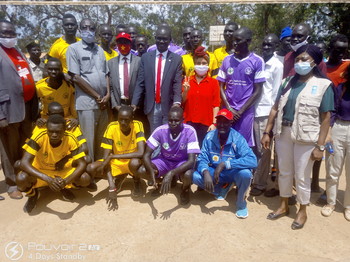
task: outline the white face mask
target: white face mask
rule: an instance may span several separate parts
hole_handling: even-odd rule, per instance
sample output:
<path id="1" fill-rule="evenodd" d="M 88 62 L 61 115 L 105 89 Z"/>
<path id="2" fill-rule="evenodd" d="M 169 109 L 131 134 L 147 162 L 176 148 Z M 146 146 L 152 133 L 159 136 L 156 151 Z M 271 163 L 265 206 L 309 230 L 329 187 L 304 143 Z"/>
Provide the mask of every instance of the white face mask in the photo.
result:
<path id="1" fill-rule="evenodd" d="M 209 68 L 209 66 L 207 65 L 195 65 L 194 67 L 195 71 L 198 76 L 203 76 L 208 72 Z"/>
<path id="2" fill-rule="evenodd" d="M 81 33 L 81 37 L 84 42 L 88 44 L 90 44 L 94 42 L 95 42 L 95 32 L 94 32 L 87 30 L 82 30 Z"/>
<path id="3" fill-rule="evenodd" d="M 308 38 L 302 42 L 295 45 L 290 45 L 293 51 L 295 52 L 301 47 L 308 44 Z"/>
<path id="4" fill-rule="evenodd" d="M 0 44 L 7 48 L 11 48 L 15 47 L 15 46 L 17 43 L 17 38 L 15 37 L 13 38 L 0 38 Z"/>
<path id="5" fill-rule="evenodd" d="M 297 62 L 299 63 L 295 63 L 294 68 L 296 73 L 298 73 L 300 75 L 306 75 L 314 68 L 312 67 L 310 62 Z"/>

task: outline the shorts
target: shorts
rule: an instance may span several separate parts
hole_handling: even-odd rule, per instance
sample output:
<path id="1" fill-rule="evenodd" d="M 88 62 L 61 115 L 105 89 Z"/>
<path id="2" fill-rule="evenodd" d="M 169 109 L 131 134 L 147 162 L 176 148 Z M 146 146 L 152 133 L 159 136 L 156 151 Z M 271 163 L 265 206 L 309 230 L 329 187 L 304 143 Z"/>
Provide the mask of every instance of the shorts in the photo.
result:
<path id="1" fill-rule="evenodd" d="M 130 170 L 129 167 L 130 159 L 122 159 L 124 160 L 119 160 L 111 162 L 111 173 L 113 177 L 124 174 L 128 174 L 133 175 Z"/>
<path id="2" fill-rule="evenodd" d="M 157 167 L 158 171 L 157 179 L 158 178 L 163 177 L 166 173 L 180 166 L 187 161 L 175 162 L 174 162 L 158 157 L 157 157 L 151 160 L 153 164 Z"/>

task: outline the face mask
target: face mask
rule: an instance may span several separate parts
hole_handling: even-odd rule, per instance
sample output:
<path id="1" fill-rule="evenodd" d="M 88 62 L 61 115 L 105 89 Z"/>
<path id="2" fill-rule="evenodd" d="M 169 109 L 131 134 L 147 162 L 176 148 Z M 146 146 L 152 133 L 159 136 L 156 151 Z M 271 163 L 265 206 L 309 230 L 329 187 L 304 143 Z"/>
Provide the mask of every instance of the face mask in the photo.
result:
<path id="1" fill-rule="evenodd" d="M 84 42 L 88 44 L 94 43 L 95 41 L 95 32 L 93 32 L 88 30 L 85 30 L 81 31 L 81 37 Z"/>
<path id="2" fill-rule="evenodd" d="M 121 44 L 117 44 L 118 50 L 121 54 L 125 56 L 129 54 L 131 50 L 131 45 Z"/>
<path id="3" fill-rule="evenodd" d="M 293 51 L 295 52 L 301 47 L 308 44 L 308 38 L 302 42 L 295 45 L 290 45 Z"/>
<path id="4" fill-rule="evenodd" d="M 7 48 L 11 48 L 15 47 L 15 46 L 17 42 L 17 38 L 16 37 L 14 38 L 0 38 L 0 44 Z"/>
<path id="5" fill-rule="evenodd" d="M 314 68 L 312 67 L 310 62 L 297 62 L 299 63 L 295 63 L 294 66 L 295 72 L 299 74 L 300 75 L 306 75 Z"/>
<path id="6" fill-rule="evenodd" d="M 198 76 L 204 76 L 208 71 L 209 67 L 206 65 L 195 65 L 194 67 L 195 71 Z"/>

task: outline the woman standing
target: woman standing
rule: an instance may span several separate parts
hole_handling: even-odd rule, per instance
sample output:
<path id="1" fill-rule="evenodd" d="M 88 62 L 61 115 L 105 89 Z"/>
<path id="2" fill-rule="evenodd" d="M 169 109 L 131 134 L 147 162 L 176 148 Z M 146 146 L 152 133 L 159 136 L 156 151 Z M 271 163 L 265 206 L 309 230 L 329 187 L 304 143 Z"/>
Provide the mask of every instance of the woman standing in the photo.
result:
<path id="1" fill-rule="evenodd" d="M 325 141 L 330 124 L 330 113 L 334 108 L 334 97 L 331 82 L 323 76 L 316 66 L 322 61 L 323 56 L 321 50 L 317 47 L 313 45 L 306 45 L 297 49 L 297 55 L 294 66 L 296 73 L 294 76 L 285 79 L 281 86 L 276 102 L 270 113 L 268 123 L 261 141 L 264 148 L 269 147 L 270 140 L 269 133 L 272 129 L 275 121 L 276 131 L 276 147 L 280 169 L 279 186 L 281 200 L 280 207 L 275 211 L 270 213 L 266 219 L 274 220 L 289 214 L 288 203 L 288 197 L 292 197 L 293 183 L 293 177 L 295 181 L 297 197 L 300 207 L 295 219 L 290 227 L 294 230 L 303 228 L 307 218 L 306 208 L 310 201 L 311 183 L 310 177 L 313 164 L 315 160 L 321 160 L 323 155 Z"/>
<path id="2" fill-rule="evenodd" d="M 186 123 L 192 126 L 196 129 L 200 147 L 207 132 L 215 129 L 216 118 L 215 117 L 219 111 L 220 101 L 220 90 L 218 81 L 208 76 L 209 62 L 209 54 L 206 52 L 204 47 L 200 46 L 194 52 L 194 72 L 196 73 L 185 80 L 183 86 L 182 100 L 184 107 L 184 113 L 185 123 Z"/>
<path id="3" fill-rule="evenodd" d="M 333 126 L 330 131 L 329 142 L 333 142 L 333 146 L 334 154 L 327 154 L 326 159 L 326 181 L 327 203 L 321 210 L 322 215 L 327 217 L 331 215 L 335 208 L 338 188 L 338 181 L 343 169 L 344 163 L 345 163 L 346 186 L 343 205 L 344 207 L 344 215 L 346 220 L 350 221 L 350 66 L 348 66 L 344 77 L 347 81 L 339 85 L 335 88 L 335 111 L 332 115 L 332 121 Z"/>

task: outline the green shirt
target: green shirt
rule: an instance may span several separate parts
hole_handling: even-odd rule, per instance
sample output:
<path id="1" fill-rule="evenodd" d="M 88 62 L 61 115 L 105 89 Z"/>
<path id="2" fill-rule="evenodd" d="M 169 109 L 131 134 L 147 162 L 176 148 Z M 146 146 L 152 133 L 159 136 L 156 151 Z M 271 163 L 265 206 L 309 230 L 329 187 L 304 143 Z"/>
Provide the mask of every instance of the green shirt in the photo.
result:
<path id="1" fill-rule="evenodd" d="M 301 91 L 303 90 L 306 85 L 306 83 L 298 81 L 294 86 L 292 86 L 289 94 L 287 102 L 284 108 L 283 109 L 283 120 L 286 120 L 292 122 L 294 121 L 295 108 L 296 100 Z M 334 95 L 332 87 L 331 88 L 331 84 L 327 89 L 323 96 L 319 109 L 320 113 L 326 112 L 335 110 L 334 109 Z M 281 86 L 278 92 L 277 98 L 280 98 L 281 95 L 283 90 L 283 86 Z"/>

